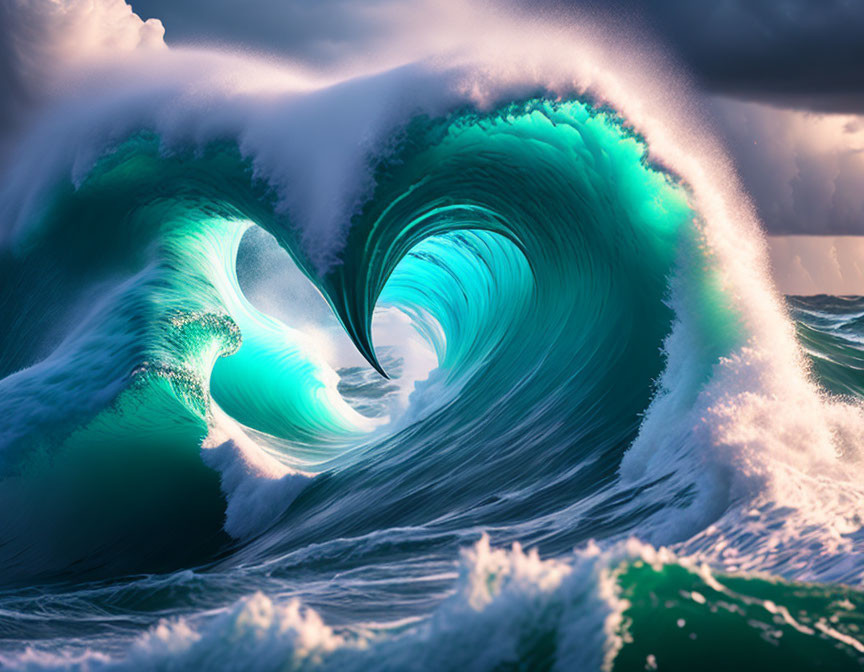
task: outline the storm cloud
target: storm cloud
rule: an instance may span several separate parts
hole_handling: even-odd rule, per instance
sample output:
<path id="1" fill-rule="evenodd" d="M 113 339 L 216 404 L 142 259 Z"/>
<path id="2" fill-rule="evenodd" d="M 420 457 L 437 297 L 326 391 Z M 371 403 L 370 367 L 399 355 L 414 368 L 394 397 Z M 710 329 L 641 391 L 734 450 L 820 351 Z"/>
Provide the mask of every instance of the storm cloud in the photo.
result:
<path id="1" fill-rule="evenodd" d="M 747 98 L 784 100 L 790 105 L 845 111 L 864 110 L 864 3 L 851 0 L 511 0 L 495 4 L 516 6 L 529 11 L 563 15 L 588 12 L 606 14 L 610 20 L 625 20 L 638 25 L 671 50 L 708 91 Z M 258 0 L 222 0 L 175 2 L 171 0 L 133 0 L 132 5 L 141 16 L 161 18 L 168 28 L 168 42 L 213 41 L 281 52 L 299 58 L 325 60 L 346 57 L 353 49 L 387 37 L 386 13 L 410 7 L 412 3 L 387 0 L 321 0 L 313 2 Z"/>
<path id="2" fill-rule="evenodd" d="M 834 114 L 819 114 L 806 110 L 788 109 L 728 98 L 717 98 L 713 102 L 717 126 L 735 162 L 742 181 L 753 198 L 769 234 L 864 235 L 864 120 L 861 116 Z"/>
<path id="3" fill-rule="evenodd" d="M 860 109 L 864 82 L 864 3 L 846 0 L 693 0 L 689 2 L 673 2 L 669 0 L 650 0 L 647 5 L 652 24 L 663 35 L 705 86 L 715 91 L 738 96 L 785 99 L 827 108 Z"/>

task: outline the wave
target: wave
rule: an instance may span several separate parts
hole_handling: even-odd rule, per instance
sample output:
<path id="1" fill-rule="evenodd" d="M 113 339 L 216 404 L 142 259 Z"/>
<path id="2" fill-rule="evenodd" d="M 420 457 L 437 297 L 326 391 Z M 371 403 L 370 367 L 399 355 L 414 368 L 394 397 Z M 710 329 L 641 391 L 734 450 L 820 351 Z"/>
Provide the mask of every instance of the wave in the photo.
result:
<path id="1" fill-rule="evenodd" d="M 861 646 L 831 600 L 858 602 L 851 591 L 799 585 L 789 581 L 860 581 L 860 446 L 864 437 L 854 344 L 858 317 L 837 318 L 838 303 L 791 304 L 798 328 L 768 279 L 763 239 L 746 198 L 694 110 L 662 93 L 662 76 L 633 81 L 574 42 L 567 30 L 495 20 L 491 37 L 445 58 L 415 60 L 338 78 L 231 54 L 172 49 L 127 55 L 120 64 L 90 63 L 20 141 L 0 193 L 0 305 L 11 326 L 0 335 L 0 504 L 0 569 L 9 591 L 38 582 L 133 581 L 122 576 L 205 567 L 233 605 L 215 618 L 197 601 L 194 613 L 122 639 L 129 662 L 148 667 L 238 665 L 215 641 L 231 638 L 239 658 L 307 665 L 404 669 L 414 661 L 457 669 L 472 655 L 480 669 L 520 661 L 535 667 L 641 665 L 687 659 L 691 640 L 663 636 L 665 656 L 645 648 L 659 637 L 645 606 L 667 594 L 668 617 L 702 625 L 692 633 L 705 638 L 720 620 L 762 657 L 765 641 L 792 660 L 801 647 L 846 666 Z M 457 598 L 414 591 L 483 531 L 500 543 L 538 544 L 552 559 L 480 545 L 469 551 Z M 113 653 L 75 640 L 82 659 L 22 652 L 15 665 L 123 665 Z M 250 276 L 258 287 L 301 287 L 317 309 L 283 299 L 277 319 L 247 289 Z M 393 587 L 358 606 L 320 587 L 356 576 Z M 348 623 L 345 634 L 286 596 L 309 593 Z M 363 614 L 371 612 L 422 625 L 363 635 Z M 241 252 L 252 235 L 265 242 L 279 263 L 265 269 Z M 254 586 L 292 576 L 278 598 L 248 595 Z M 389 329 L 403 342 L 382 349 L 374 342 Z M 409 365 L 421 349 L 435 364 Z M 624 539 L 636 535 L 638 550 L 623 552 Z M 518 46 L 501 58 L 495 40 Z M 812 598 L 819 616 L 800 621 Z M 481 647 L 496 632 L 502 647 Z"/>

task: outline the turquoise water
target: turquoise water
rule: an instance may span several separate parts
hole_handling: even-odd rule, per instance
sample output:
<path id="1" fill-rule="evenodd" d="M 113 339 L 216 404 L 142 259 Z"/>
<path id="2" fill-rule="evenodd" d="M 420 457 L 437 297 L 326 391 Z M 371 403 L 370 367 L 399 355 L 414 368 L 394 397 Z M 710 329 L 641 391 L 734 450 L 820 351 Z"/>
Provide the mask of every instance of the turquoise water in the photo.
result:
<path id="1" fill-rule="evenodd" d="M 538 97 L 479 111 L 459 107 L 442 116 L 413 115 L 372 166 L 373 188 L 356 208 L 332 263 L 321 265 L 299 227 L 235 141 L 165 150 L 160 136 L 144 127 L 117 139 L 76 185 L 61 179 L 2 253 L 0 309 L 8 327 L 0 336 L 0 661 L 13 669 L 537 669 L 766 669 L 855 669 L 861 666 L 859 532 L 851 531 L 829 552 L 817 524 L 762 548 L 752 541 L 782 530 L 783 503 L 751 513 L 766 502 L 733 486 L 735 461 L 717 466 L 720 447 L 691 472 L 686 437 L 664 467 L 634 479 L 622 465 L 648 417 L 668 410 L 656 402 L 674 393 L 678 407 L 692 407 L 724 361 L 752 342 L 704 236 L 688 185 L 648 160 L 647 143 L 614 113 L 583 100 Z M 791 299 L 790 308 L 819 384 L 832 394 L 861 397 L 858 299 Z M 245 294 L 242 278 L 253 278 L 260 288 L 290 273 L 318 301 L 316 330 L 290 301 L 276 318 Z M 410 380 L 409 353 L 376 345 L 375 326 L 387 311 L 399 313 L 436 363 L 429 375 Z M 277 269 L 260 269 L 246 244 L 256 235 L 282 257 Z M 351 363 L 336 361 L 322 334 L 336 332 L 356 353 Z M 684 361 L 689 383 L 669 391 L 667 366 Z"/>

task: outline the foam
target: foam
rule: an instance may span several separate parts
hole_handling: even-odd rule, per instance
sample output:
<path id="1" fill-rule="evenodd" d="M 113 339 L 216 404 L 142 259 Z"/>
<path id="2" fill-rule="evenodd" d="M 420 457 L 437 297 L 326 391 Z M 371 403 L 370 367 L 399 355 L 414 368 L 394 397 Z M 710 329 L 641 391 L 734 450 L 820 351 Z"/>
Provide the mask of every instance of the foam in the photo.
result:
<path id="1" fill-rule="evenodd" d="M 559 559 L 541 559 L 535 550 L 526 552 L 517 544 L 509 550 L 492 547 L 485 536 L 461 553 L 456 589 L 428 617 L 337 628 L 295 596 L 252 593 L 214 611 L 165 618 L 111 655 L 90 650 L 49 652 L 31 646 L 16 656 L 0 655 L 0 663 L 10 670 L 65 670 L 100 671 L 189 669 L 226 670 L 247 669 L 252 661 L 256 670 L 382 671 L 492 669 L 513 666 L 561 671 L 629 669 L 635 661 L 667 663 L 701 655 L 703 637 L 715 642 L 718 617 L 741 641 L 747 655 L 814 661 L 830 659 L 851 669 L 856 661 L 843 656 L 863 651 L 854 614 L 854 591 L 772 581 L 762 578 L 715 575 L 708 567 L 664 548 L 655 548 L 631 538 L 601 552 L 594 544 Z M 683 630 L 677 645 L 688 648 L 675 651 L 654 620 Z"/>
<path id="2" fill-rule="evenodd" d="M 312 475 L 291 469 L 265 452 L 249 438 L 239 425 L 214 406 L 212 412 L 209 432 L 202 445 L 202 457 L 206 465 L 220 472 L 222 489 L 228 501 L 224 528 L 233 538 L 248 539 L 264 531 L 277 520 L 312 479 Z"/>
<path id="3" fill-rule="evenodd" d="M 219 613 L 165 619 L 136 639 L 124 654 L 115 656 L 93 653 L 68 657 L 29 651 L 15 660 L 3 660 L 13 669 L 149 670 L 172 669 L 236 670 L 246 668 L 252 660 L 257 670 L 421 670 L 491 669 L 538 656 L 555 655 L 555 670 L 608 669 L 618 648 L 622 613 L 628 604 L 617 597 L 610 556 L 591 548 L 566 560 L 542 560 L 535 550 L 526 552 L 516 543 L 510 551 L 492 548 L 486 536 L 461 554 L 456 590 L 429 618 L 414 625 L 394 624 L 372 633 L 340 631 L 326 624 L 320 615 L 294 597 L 274 598 L 259 592 L 242 598 Z M 615 553 L 639 551 L 636 546 Z"/>

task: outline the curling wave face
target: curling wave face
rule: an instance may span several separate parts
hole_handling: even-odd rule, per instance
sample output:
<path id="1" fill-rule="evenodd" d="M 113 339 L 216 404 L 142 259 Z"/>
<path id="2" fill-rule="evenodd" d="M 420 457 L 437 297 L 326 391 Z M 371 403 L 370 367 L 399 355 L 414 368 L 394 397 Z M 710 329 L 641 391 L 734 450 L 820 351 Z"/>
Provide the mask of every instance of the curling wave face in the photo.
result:
<path id="1" fill-rule="evenodd" d="M 92 101 L 70 97 L 23 141 L 0 197 L 5 223 L 0 270 L 0 305 L 9 325 L 0 338 L 0 609 L 11 615 L 0 662 L 11 667 L 178 669 L 439 669 L 683 667 L 710 648 L 721 665 L 807 659 L 838 669 L 860 665 L 856 590 L 792 581 L 861 581 L 858 458 L 864 426 L 858 398 L 856 322 L 837 317 L 847 306 L 792 303 L 801 341 L 763 271 L 761 239 L 735 192 L 681 149 L 666 149 L 669 137 L 651 116 L 642 136 L 603 97 L 575 81 L 539 83 L 531 70 L 493 75 L 481 65 L 421 63 L 316 86 L 282 72 L 279 92 L 212 78 L 228 55 L 168 54 L 180 74 L 147 78 Z M 314 328 L 300 303 L 283 302 L 277 319 L 243 291 L 247 275 L 260 287 L 290 280 L 321 301 Z M 375 347 L 395 313 L 435 363 L 411 368 L 408 346 Z M 243 247 L 255 235 L 283 257 L 273 269 L 257 268 Z M 49 598 L 42 614 L 30 614 L 28 586 L 37 583 Z M 710 638 L 720 629 L 739 639 L 746 656 Z M 336 356 L 349 343 L 365 364 Z M 27 648 L 35 621 L 44 642 Z"/>

